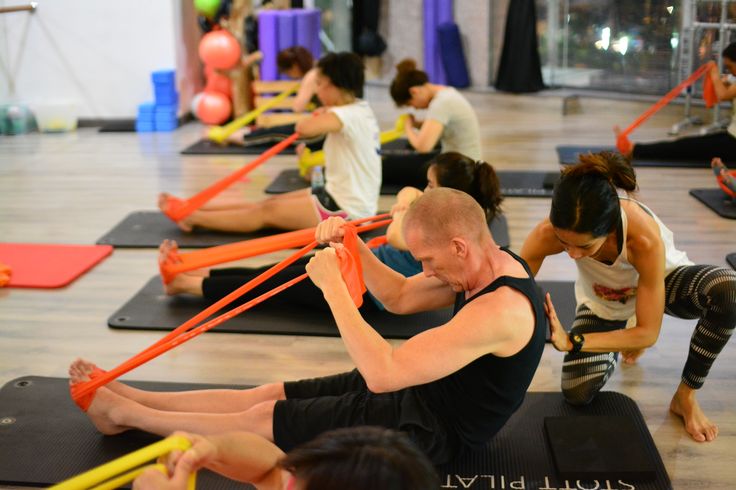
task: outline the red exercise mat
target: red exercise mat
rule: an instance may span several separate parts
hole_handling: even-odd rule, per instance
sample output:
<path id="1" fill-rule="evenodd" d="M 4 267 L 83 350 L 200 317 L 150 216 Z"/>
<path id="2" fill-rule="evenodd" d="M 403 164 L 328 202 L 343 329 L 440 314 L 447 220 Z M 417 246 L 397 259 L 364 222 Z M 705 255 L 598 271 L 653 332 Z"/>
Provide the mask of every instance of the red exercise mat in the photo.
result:
<path id="1" fill-rule="evenodd" d="M 6 287 L 49 288 L 59 288 L 67 285 L 112 253 L 113 247 L 109 245 L 64 245 L 42 244 L 0 243 L 0 263 L 5 264 L 11 268 L 10 280 Z"/>

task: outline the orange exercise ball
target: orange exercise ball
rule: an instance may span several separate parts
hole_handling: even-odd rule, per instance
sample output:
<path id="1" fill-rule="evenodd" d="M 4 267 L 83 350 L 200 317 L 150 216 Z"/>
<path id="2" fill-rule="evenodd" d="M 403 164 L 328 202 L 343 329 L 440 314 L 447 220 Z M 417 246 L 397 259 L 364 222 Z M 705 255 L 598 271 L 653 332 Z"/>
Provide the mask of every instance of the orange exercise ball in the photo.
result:
<path id="1" fill-rule="evenodd" d="M 240 60 L 241 54 L 241 48 L 236 38 L 231 34 L 225 30 L 219 29 L 208 33 L 203 36 L 199 45 L 199 56 L 204 63 L 218 69 L 230 69 Z"/>
<path id="2" fill-rule="evenodd" d="M 213 70 L 207 74 L 207 81 L 205 89 L 206 92 L 216 92 L 221 93 L 229 98 L 232 98 L 232 83 L 229 77 Z"/>
<path id="3" fill-rule="evenodd" d="M 219 125 L 228 120 L 231 114 L 232 107 L 229 99 L 223 94 L 216 92 L 204 92 L 199 101 L 196 112 L 200 120 L 206 124 L 215 125 Z"/>

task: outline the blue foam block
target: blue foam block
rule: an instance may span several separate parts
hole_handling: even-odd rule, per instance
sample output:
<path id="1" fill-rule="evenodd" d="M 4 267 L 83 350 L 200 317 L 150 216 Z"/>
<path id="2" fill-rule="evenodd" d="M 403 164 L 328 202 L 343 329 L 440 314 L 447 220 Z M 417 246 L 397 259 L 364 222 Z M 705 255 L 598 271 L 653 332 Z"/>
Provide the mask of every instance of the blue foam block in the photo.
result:
<path id="1" fill-rule="evenodd" d="M 175 85 L 175 70 L 159 70 L 151 72 L 151 79 L 154 84 L 168 84 Z"/>
<path id="2" fill-rule="evenodd" d="M 137 132 L 151 132 L 155 131 L 155 126 L 153 122 L 148 122 L 136 121 L 136 123 L 135 127 Z"/>

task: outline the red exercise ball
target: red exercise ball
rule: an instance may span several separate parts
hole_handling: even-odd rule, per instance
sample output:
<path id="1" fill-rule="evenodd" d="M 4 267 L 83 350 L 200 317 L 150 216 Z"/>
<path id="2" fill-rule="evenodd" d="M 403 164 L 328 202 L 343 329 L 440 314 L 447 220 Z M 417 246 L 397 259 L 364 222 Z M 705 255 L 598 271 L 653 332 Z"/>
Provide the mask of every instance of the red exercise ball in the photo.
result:
<path id="1" fill-rule="evenodd" d="M 232 98 L 232 83 L 229 77 L 213 70 L 208 75 L 205 90 L 207 92 L 216 92 L 221 93 L 229 98 Z"/>
<path id="2" fill-rule="evenodd" d="M 204 92 L 201 97 L 196 112 L 200 120 L 206 124 L 215 125 L 219 125 L 226 121 L 230 116 L 232 108 L 230 101 L 225 95 L 217 92 Z"/>
<path id="3" fill-rule="evenodd" d="M 241 48 L 236 38 L 227 31 L 220 29 L 208 33 L 203 36 L 199 45 L 199 56 L 204 63 L 218 69 L 230 69 L 240 60 L 241 54 Z"/>

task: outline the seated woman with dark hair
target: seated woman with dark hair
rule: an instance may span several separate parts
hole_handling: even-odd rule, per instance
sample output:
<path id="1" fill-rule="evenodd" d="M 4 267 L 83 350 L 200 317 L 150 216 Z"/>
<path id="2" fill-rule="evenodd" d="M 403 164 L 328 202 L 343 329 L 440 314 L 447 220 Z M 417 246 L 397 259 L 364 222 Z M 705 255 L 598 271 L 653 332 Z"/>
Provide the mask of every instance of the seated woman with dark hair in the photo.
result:
<path id="1" fill-rule="evenodd" d="M 423 490 L 439 488 L 439 481 L 436 471 L 426 456 L 420 452 L 404 433 L 377 427 L 353 427 L 325 432 L 313 440 L 285 453 L 271 442 L 255 434 L 244 432 L 234 432 L 205 436 L 183 433 L 175 433 L 190 440 L 193 446 L 185 452 L 172 454 L 166 462 L 170 477 L 153 468 L 142 473 L 133 483 L 134 490 L 186 490 L 189 475 L 201 468 L 207 468 L 237 481 L 253 484 L 259 490 L 369 490 L 373 489 L 392 490 Z"/>
<path id="2" fill-rule="evenodd" d="M 702 161 L 706 162 L 718 157 L 728 162 L 736 163 L 736 104 L 732 104 L 734 115 L 727 129 L 710 134 L 684 137 L 669 141 L 661 141 L 649 143 L 634 143 L 631 152 L 626 155 L 634 159 L 648 159 L 653 160 L 662 159 Z M 734 101 L 736 97 L 736 85 L 733 78 L 736 74 L 736 42 L 728 45 L 723 51 L 723 64 L 729 74 L 722 76 L 715 65 L 706 75 L 711 78 L 718 101 Z M 614 131 L 618 136 L 620 129 L 615 126 Z"/>

